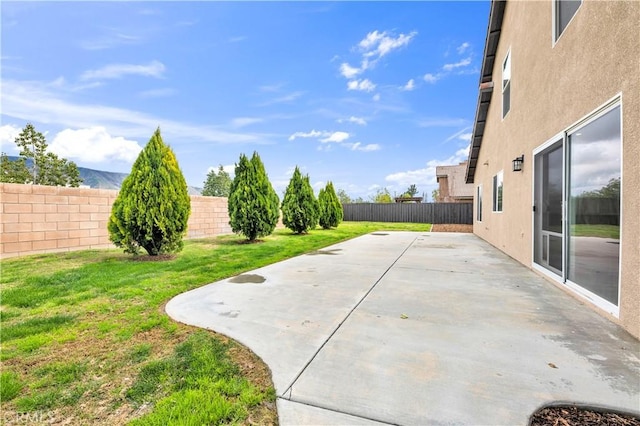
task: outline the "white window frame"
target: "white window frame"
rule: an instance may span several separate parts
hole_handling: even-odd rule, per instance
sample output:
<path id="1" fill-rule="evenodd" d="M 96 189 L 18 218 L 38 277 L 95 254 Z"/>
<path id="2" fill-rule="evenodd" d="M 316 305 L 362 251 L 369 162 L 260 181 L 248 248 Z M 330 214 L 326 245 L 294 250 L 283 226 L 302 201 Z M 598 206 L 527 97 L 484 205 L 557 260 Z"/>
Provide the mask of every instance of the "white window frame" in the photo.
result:
<path id="1" fill-rule="evenodd" d="M 558 42 L 564 32 L 568 28 L 582 6 L 584 2 L 583 0 L 578 0 L 580 1 L 580 5 L 575 12 L 567 24 L 563 31 L 559 32 L 558 30 L 559 22 L 559 15 L 558 11 L 559 5 L 560 0 L 551 0 L 552 14 L 552 48 Z"/>
<path id="2" fill-rule="evenodd" d="M 504 203 L 504 187 L 503 172 L 502 170 L 492 177 L 492 212 L 499 213 L 503 211 Z M 502 191 L 502 195 L 501 200 L 498 194 L 498 190 L 500 187 Z"/>
<path id="3" fill-rule="evenodd" d="M 482 196 L 483 198 L 482 190 L 482 186 L 481 184 L 477 186 L 476 193 L 476 221 L 478 222 L 482 222 L 482 209 L 483 205 L 482 200 L 483 202 Z"/>
<path id="4" fill-rule="evenodd" d="M 622 268 L 624 252 L 620 250 L 618 269 L 619 280 L 618 285 L 618 302 L 617 306 L 576 284 L 566 278 L 566 255 L 564 251 L 567 243 L 563 243 L 563 274 L 559 275 L 539 265 L 535 261 L 534 245 L 535 235 L 535 225 L 534 214 L 532 214 L 531 264 L 534 269 L 561 285 L 565 286 L 580 297 L 617 318 L 620 318 L 620 308 L 622 301 Z M 561 139 L 563 140 L 563 152 L 566 157 L 566 136 L 598 119 L 615 108 L 620 106 L 621 160 L 621 189 L 625 182 L 624 155 L 624 129 L 623 125 L 624 107 L 622 93 L 618 93 L 612 98 L 569 126 L 546 142 L 533 150 L 532 157 L 534 162 L 536 155 Z M 620 223 L 623 224 L 625 215 L 623 193 L 621 191 L 620 206 Z M 620 247 L 623 246 L 625 235 L 622 225 L 620 231 Z M 531 205 L 535 205 L 535 191 L 532 191 Z M 532 188 L 535 186 L 535 171 L 532 175 Z M 565 200 L 566 183 L 562 193 Z M 567 230 L 562 229 L 566 239 Z M 563 222 L 567 213 L 563 212 Z"/>
<path id="5" fill-rule="evenodd" d="M 511 82 L 512 78 L 511 65 L 511 47 L 509 49 L 502 64 L 502 77 L 501 81 L 502 99 L 502 119 L 504 120 L 508 114 L 511 108 Z M 505 112 L 505 92 L 508 86 L 509 89 L 508 94 L 508 101 L 509 107 Z"/>

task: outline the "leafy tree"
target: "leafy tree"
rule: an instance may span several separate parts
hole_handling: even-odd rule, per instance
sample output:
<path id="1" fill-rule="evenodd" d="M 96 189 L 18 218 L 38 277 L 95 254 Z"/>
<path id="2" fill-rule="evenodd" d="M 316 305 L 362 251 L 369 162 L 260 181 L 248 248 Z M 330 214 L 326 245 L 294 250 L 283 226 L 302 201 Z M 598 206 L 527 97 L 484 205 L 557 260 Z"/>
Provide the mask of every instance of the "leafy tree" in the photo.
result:
<path id="1" fill-rule="evenodd" d="M 183 246 L 182 240 L 187 230 L 187 223 L 190 213 L 190 200 L 186 182 L 173 152 L 163 141 L 158 128 L 137 158 L 130 173 L 123 182 L 119 193 L 113 205 L 108 224 L 109 238 L 116 246 L 125 248 L 125 252 L 137 254 L 142 246 L 150 256 L 179 252 Z"/>
<path id="2" fill-rule="evenodd" d="M 415 197 L 415 196 L 418 192 L 418 190 L 415 184 L 411 184 L 405 193 L 405 195 L 409 197 L 410 198 Z"/>
<path id="3" fill-rule="evenodd" d="M 232 181 L 228 173 L 224 170 L 222 165 L 220 165 L 217 174 L 213 169 L 209 172 L 203 188 L 202 195 L 209 196 L 228 197 L 229 195 Z"/>
<path id="4" fill-rule="evenodd" d="M 319 217 L 319 205 L 309 181 L 308 175 L 303 177 L 298 167 L 296 167 L 286 191 L 282 204 L 283 224 L 294 232 L 299 234 L 304 233 L 311 229 L 315 228 L 318 223 Z"/>
<path id="5" fill-rule="evenodd" d="M 608 183 L 600 189 L 591 191 L 586 191 L 579 195 L 579 197 L 592 198 L 607 198 L 616 199 L 620 198 L 620 178 L 614 178 L 610 179 Z"/>
<path id="6" fill-rule="evenodd" d="M 31 174 L 26 164 L 26 160 L 23 156 L 14 161 L 10 160 L 4 152 L 0 156 L 0 182 L 13 183 L 17 183 L 22 184 L 31 182 Z"/>
<path id="7" fill-rule="evenodd" d="M 272 186 L 265 171 L 264 166 L 257 152 L 254 152 L 250 161 L 243 153 L 235 167 L 235 176 L 232 182 L 228 200 L 229 222 L 233 232 L 244 235 L 248 240 L 253 241 L 260 237 L 270 235 L 276 227 L 279 217 L 279 198 Z"/>
<path id="8" fill-rule="evenodd" d="M 434 189 L 432 192 L 432 201 L 434 202 L 438 202 L 439 196 L 439 191 L 438 189 Z"/>
<path id="9" fill-rule="evenodd" d="M 318 199 L 320 210 L 319 224 L 325 229 L 328 229 L 332 227 L 337 227 L 343 219 L 343 208 L 334 190 L 333 184 L 329 181 L 324 189 L 321 188 Z"/>
<path id="10" fill-rule="evenodd" d="M 0 181 L 14 183 L 29 183 L 41 185 L 78 187 L 82 181 L 75 163 L 59 157 L 55 154 L 47 151 L 47 145 L 45 137 L 42 133 L 36 131 L 34 126 L 29 122 L 14 141 L 20 149 L 18 161 L 11 161 L 6 154 L 2 153 L 0 161 L 1 165 Z"/>
<path id="11" fill-rule="evenodd" d="M 336 194 L 341 204 L 348 204 L 353 202 L 349 195 L 342 189 L 338 189 L 337 193 Z"/>
<path id="12" fill-rule="evenodd" d="M 372 198 L 372 202 L 377 203 L 392 203 L 393 199 L 390 194 L 386 187 L 385 188 L 379 189 L 378 189 L 376 193 Z"/>

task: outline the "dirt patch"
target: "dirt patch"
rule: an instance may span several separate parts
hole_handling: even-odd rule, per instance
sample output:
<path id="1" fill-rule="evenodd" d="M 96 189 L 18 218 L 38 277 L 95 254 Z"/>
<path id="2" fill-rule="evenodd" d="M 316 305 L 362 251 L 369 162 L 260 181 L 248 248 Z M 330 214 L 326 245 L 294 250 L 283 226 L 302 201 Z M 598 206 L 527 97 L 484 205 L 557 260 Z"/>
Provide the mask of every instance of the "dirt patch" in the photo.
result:
<path id="1" fill-rule="evenodd" d="M 632 415 L 601 411 L 597 411 L 574 406 L 566 406 L 564 407 L 550 407 L 542 409 L 533 415 L 529 424 L 535 426 L 597 426 L 640 426 L 640 418 Z"/>
<path id="2" fill-rule="evenodd" d="M 229 354 L 234 363 L 238 365 L 244 377 L 260 389 L 261 391 L 266 392 L 273 387 L 271 376 L 271 372 L 265 363 L 249 349 L 237 343 L 229 350 Z M 278 425 L 278 417 L 275 400 L 273 401 L 265 401 L 259 405 L 250 410 L 247 419 L 242 423 L 245 425 Z"/>
<path id="3" fill-rule="evenodd" d="M 432 227 L 431 232 L 447 232 L 468 233 L 473 233 L 473 225 L 461 224 L 433 224 Z"/>

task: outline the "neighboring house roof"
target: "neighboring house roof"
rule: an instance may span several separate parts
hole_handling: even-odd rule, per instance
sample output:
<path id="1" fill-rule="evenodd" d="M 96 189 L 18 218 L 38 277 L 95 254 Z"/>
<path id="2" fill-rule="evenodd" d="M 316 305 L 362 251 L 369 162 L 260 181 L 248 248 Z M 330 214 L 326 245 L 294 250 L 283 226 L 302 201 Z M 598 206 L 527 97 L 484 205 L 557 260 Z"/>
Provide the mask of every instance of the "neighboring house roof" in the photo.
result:
<path id="1" fill-rule="evenodd" d="M 494 87 L 494 83 L 492 77 L 496 53 L 501 32 L 506 0 L 493 0 L 491 3 L 488 28 L 485 42 L 485 46 L 479 87 L 478 102 L 467 166 L 465 179 L 466 183 L 470 184 L 474 182 L 474 176 L 485 127 L 487 114 Z M 498 82 L 498 87 L 502 82 Z"/>
<path id="2" fill-rule="evenodd" d="M 436 177 L 438 181 L 442 178 L 447 177 L 448 197 L 458 199 L 473 198 L 474 192 L 473 185 L 470 185 L 465 182 L 465 172 L 468 164 L 464 162 L 457 165 L 437 166 L 436 169 Z"/>

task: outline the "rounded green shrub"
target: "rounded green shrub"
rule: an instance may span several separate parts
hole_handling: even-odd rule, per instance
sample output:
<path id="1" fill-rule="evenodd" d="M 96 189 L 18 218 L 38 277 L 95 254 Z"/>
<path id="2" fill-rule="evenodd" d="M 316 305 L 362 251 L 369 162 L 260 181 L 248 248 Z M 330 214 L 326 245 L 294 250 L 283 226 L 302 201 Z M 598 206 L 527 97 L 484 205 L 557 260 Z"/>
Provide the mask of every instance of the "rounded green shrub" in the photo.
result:
<path id="1" fill-rule="evenodd" d="M 297 166 L 286 190 L 282 205 L 283 220 L 283 224 L 294 232 L 300 234 L 316 227 L 319 219 L 319 206 L 309 181 L 308 175 L 303 177 Z"/>
<path id="2" fill-rule="evenodd" d="M 279 198 L 269 180 L 263 164 L 257 152 L 254 152 L 250 160 L 242 153 L 235 168 L 235 176 L 231 186 L 228 201 L 229 223 L 233 232 L 244 235 L 248 240 L 253 241 L 258 238 L 270 235 L 275 230 L 279 217 Z"/>
<path id="3" fill-rule="evenodd" d="M 190 213 L 190 200 L 186 182 L 173 152 L 163 141 L 159 129 L 157 129 L 134 163 L 131 172 L 123 182 L 121 189 L 113 205 L 108 224 L 109 238 L 118 247 L 123 247 L 126 252 L 136 254 L 143 248 L 151 256 L 179 252 L 183 246 L 183 238 L 187 230 L 187 223 Z"/>

